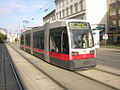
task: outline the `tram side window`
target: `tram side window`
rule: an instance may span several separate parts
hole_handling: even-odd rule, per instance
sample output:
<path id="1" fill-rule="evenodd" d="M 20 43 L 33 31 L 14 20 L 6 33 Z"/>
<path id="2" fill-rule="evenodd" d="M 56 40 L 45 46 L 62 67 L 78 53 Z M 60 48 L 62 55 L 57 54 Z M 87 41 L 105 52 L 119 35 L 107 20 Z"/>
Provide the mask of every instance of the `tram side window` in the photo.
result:
<path id="1" fill-rule="evenodd" d="M 26 34 L 26 38 L 25 42 L 26 40 L 26 45 L 29 46 L 30 46 L 30 34 Z"/>
<path id="2" fill-rule="evenodd" d="M 40 39 L 40 42 L 41 46 L 40 44 L 41 47 L 39 48 L 44 49 L 44 31 L 42 31 Z"/>
<path id="3" fill-rule="evenodd" d="M 66 54 L 68 54 L 69 50 L 68 39 L 67 31 L 66 27 L 62 27 L 58 28 L 52 29 L 50 31 L 50 41 L 49 39 L 50 43 L 49 41 L 50 45 L 50 52 L 56 52 Z"/>
<path id="4" fill-rule="evenodd" d="M 21 41 L 20 42 L 23 46 L 24 42 L 24 36 L 21 36 Z"/>
<path id="5" fill-rule="evenodd" d="M 35 32 L 33 36 L 34 38 L 34 48 L 44 49 L 44 31 L 37 31 L 39 32 Z"/>

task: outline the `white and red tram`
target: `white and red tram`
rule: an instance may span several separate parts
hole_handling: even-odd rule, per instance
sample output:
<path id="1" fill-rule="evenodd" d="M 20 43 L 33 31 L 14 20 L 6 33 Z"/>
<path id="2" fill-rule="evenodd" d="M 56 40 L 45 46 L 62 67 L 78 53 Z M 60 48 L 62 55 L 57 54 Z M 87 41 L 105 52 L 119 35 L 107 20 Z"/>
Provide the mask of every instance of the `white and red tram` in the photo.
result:
<path id="1" fill-rule="evenodd" d="M 33 27 L 32 30 L 27 31 L 21 34 L 21 38 L 20 45 L 21 49 L 22 49 L 48 62 L 49 63 L 65 68 L 71 70 L 75 70 L 81 68 L 91 67 L 95 67 L 96 65 L 96 61 L 95 59 L 96 55 L 96 51 L 94 45 L 93 37 L 90 25 L 88 22 L 80 20 L 59 20 L 61 21 L 56 21 L 52 23 L 46 24 L 44 26 L 38 27 Z"/>

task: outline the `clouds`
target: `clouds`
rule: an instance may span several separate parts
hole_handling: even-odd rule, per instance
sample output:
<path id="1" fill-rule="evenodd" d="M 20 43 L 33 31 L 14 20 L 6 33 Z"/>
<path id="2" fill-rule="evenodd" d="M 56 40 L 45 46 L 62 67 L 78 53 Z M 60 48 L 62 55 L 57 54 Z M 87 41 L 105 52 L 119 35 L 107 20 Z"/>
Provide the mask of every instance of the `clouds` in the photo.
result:
<path id="1" fill-rule="evenodd" d="M 14 2 L 12 0 L 11 0 L 10 1 L 12 1 L 12 2 L 10 2 L 8 1 L 10 0 L 6 1 L 6 2 L 1 1 L 3 2 L 0 1 L 0 16 L 3 15 L 9 15 L 14 12 L 14 13 L 18 13 L 22 12 L 20 13 L 28 12 L 29 14 L 30 11 L 34 11 L 40 9 L 43 5 L 41 3 L 30 1 L 32 2 Z"/>
<path id="2" fill-rule="evenodd" d="M 0 8 L 0 17 L 2 17 L 2 15 L 6 15 L 10 13 L 12 11 L 8 8 Z"/>
<path id="3" fill-rule="evenodd" d="M 10 7 L 12 6 L 2 6 L 0 3 L 1 8 L 0 6 L 0 15 L 3 15 L 11 13 L 12 8 Z"/>
<path id="4" fill-rule="evenodd" d="M 29 5 L 31 6 L 27 5 L 17 4 L 15 8 L 15 11 L 18 12 L 26 12 L 33 11 L 34 9 L 34 11 L 39 9 L 43 6 L 39 4 Z"/>
<path id="5" fill-rule="evenodd" d="M 51 7 L 49 2 L 51 2 L 51 0 L 0 0 L 0 27 L 8 28 L 10 29 L 7 29 L 12 31 L 14 29 L 18 29 L 16 28 L 19 20 L 21 17 L 24 20 L 26 20 L 30 21 L 30 24 L 28 25 L 32 25 L 33 27 L 33 25 L 37 26 L 41 24 L 42 24 L 42 17 L 44 17 L 48 12 L 48 11 L 52 11 L 54 7 L 54 5 L 51 5 Z M 45 9 L 46 9 L 50 6 L 49 10 L 46 12 L 45 13 Z M 20 23 L 22 27 L 22 19 Z M 34 19 L 34 20 L 32 19 L 33 17 Z"/>

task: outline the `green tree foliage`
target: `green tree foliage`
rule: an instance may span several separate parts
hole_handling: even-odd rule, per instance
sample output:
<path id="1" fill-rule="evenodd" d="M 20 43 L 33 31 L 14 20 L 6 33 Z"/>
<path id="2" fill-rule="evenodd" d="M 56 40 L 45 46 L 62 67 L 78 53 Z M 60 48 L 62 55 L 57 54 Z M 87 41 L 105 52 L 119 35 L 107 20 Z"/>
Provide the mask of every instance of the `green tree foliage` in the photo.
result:
<path id="1" fill-rule="evenodd" d="M 7 35 L 1 34 L 0 32 L 0 42 L 3 42 L 6 38 L 7 40 Z"/>

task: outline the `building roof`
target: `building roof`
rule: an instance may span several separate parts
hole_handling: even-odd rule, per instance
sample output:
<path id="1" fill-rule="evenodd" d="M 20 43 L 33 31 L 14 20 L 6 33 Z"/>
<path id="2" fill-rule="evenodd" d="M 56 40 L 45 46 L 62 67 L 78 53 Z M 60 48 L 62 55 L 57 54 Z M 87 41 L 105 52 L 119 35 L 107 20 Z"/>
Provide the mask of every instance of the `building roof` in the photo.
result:
<path id="1" fill-rule="evenodd" d="M 55 13 L 55 8 L 54 10 L 50 12 L 50 13 L 43 17 L 43 19 L 44 19 Z"/>

